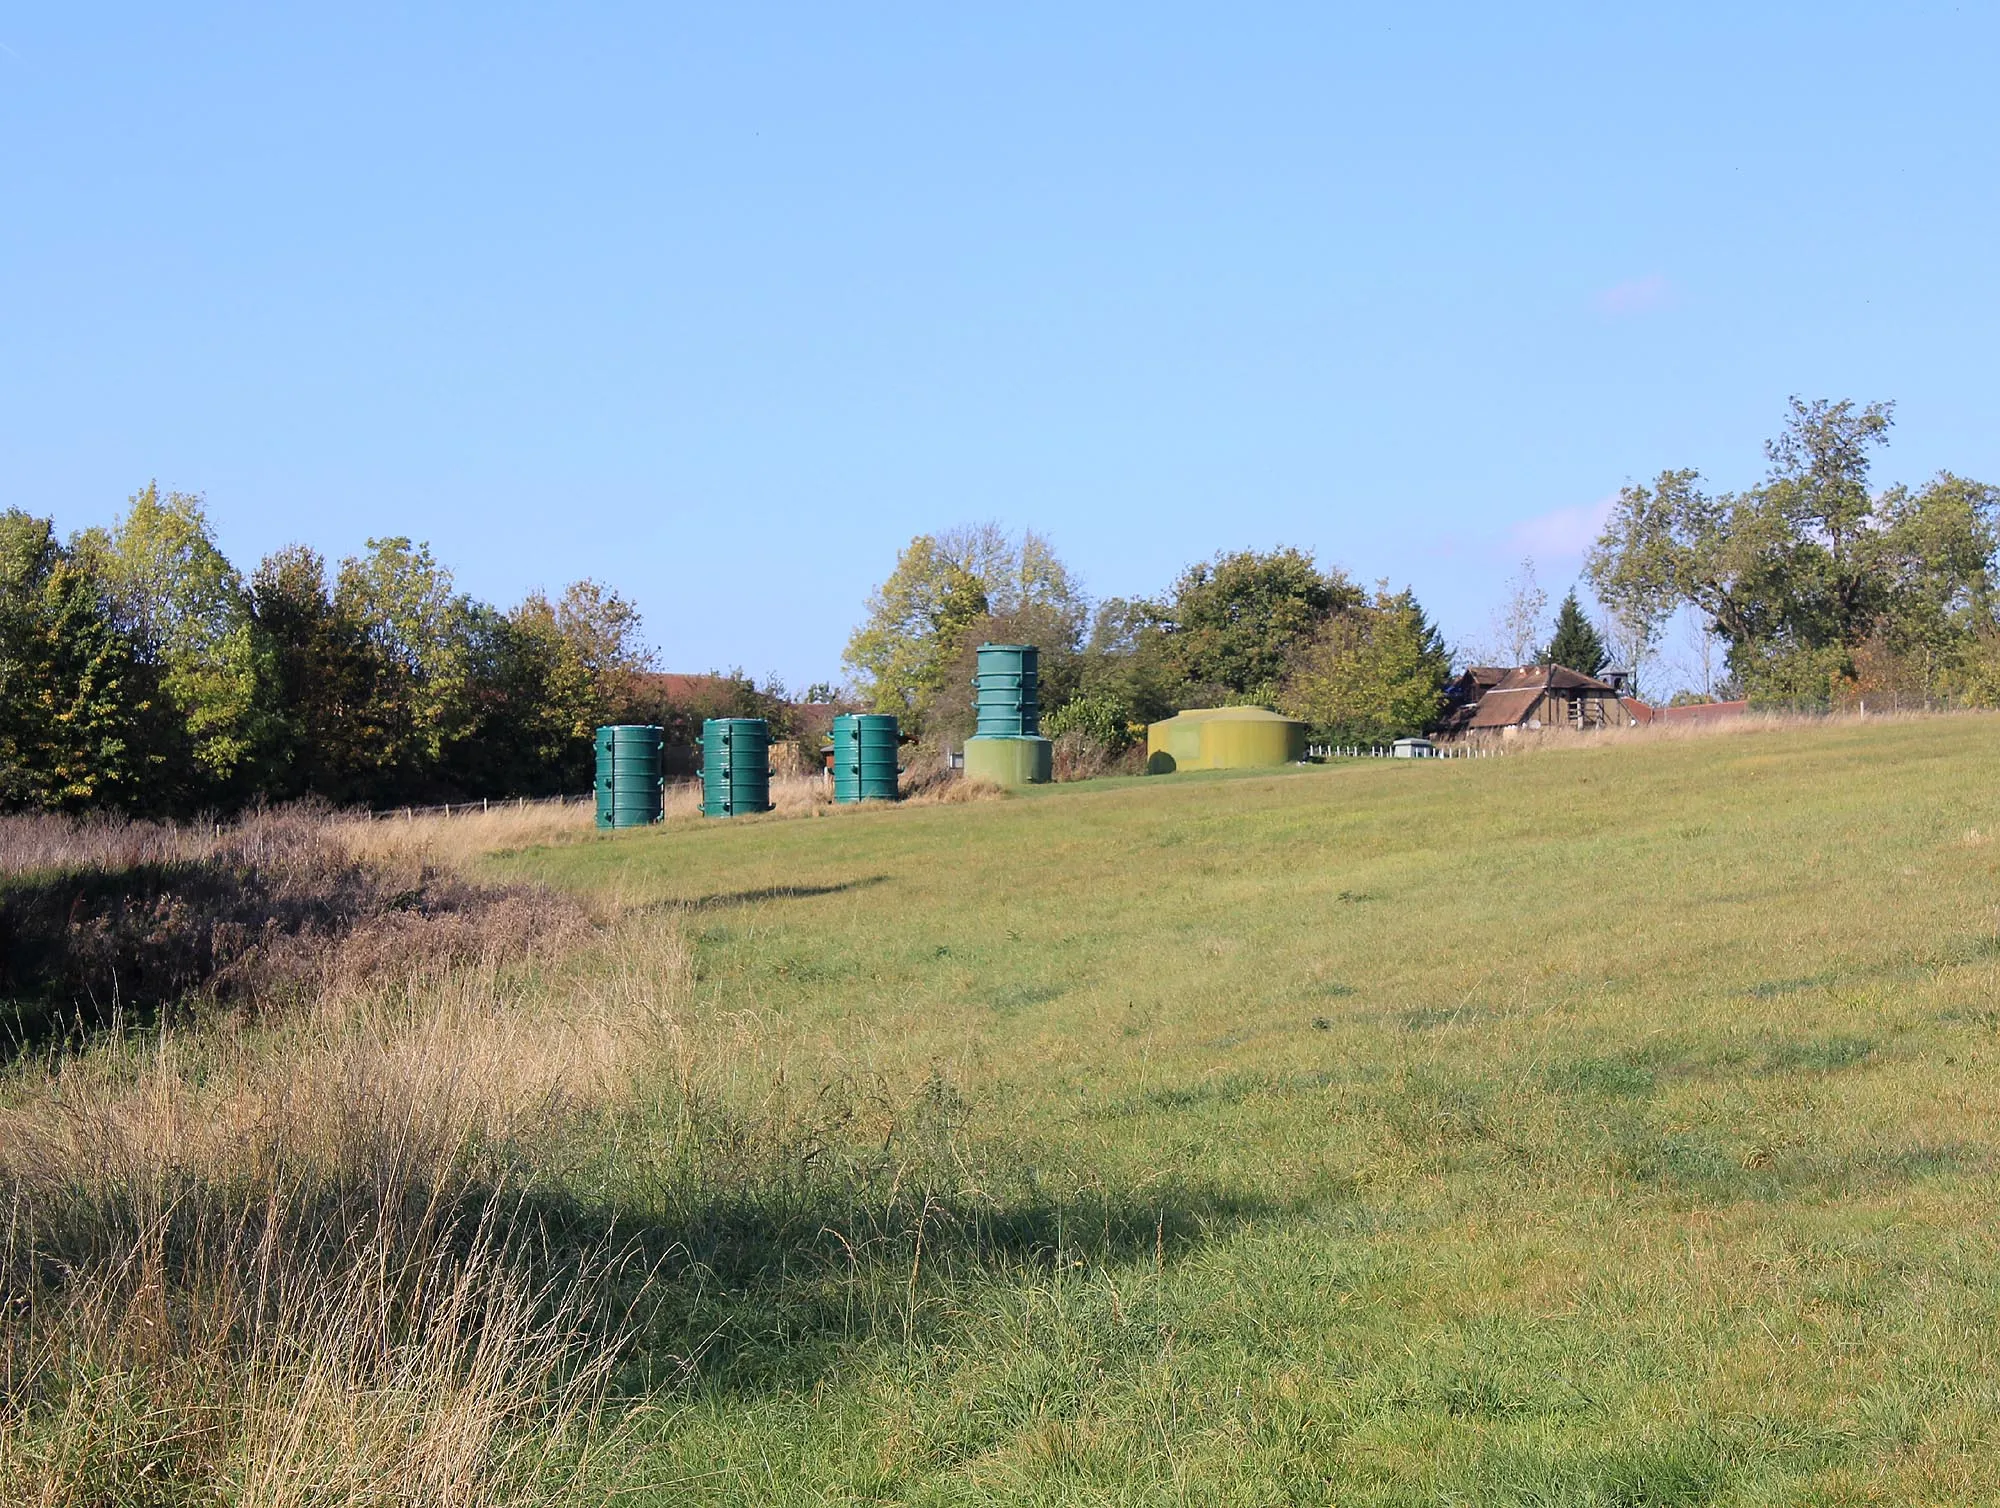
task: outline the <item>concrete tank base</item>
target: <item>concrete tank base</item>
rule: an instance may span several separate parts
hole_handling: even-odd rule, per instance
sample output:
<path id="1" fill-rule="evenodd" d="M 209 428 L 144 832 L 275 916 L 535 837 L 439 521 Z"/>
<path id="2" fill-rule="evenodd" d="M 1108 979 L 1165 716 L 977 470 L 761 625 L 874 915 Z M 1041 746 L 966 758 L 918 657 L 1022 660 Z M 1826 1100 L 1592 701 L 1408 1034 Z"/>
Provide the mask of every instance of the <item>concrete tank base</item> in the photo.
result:
<path id="1" fill-rule="evenodd" d="M 969 780 L 980 780 L 1007 788 L 1048 783 L 1052 780 L 1052 742 L 1039 736 L 973 736 L 964 744 L 964 775 Z"/>

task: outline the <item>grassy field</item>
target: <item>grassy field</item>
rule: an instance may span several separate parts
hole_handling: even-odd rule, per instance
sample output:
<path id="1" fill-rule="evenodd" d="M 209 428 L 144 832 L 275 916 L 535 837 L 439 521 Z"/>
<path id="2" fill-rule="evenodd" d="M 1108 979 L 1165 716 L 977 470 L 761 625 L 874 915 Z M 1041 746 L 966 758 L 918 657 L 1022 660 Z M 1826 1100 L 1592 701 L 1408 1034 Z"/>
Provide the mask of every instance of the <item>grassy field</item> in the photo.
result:
<path id="1" fill-rule="evenodd" d="M 371 920 L 275 1006 L 20 1056 L 0 1077 L 0 1499 L 46 1504 L 896 1503 L 1645 1505 L 2000 1501 L 2000 1255 L 1994 1182 L 2000 1107 L 2000 719 L 1959 717 L 1597 742 L 1497 759 L 1091 782 L 996 800 L 702 823 L 603 837 L 550 814 L 370 828 L 340 840 L 387 868 L 351 870 L 309 830 L 287 839 Z M 15 835 L 15 888 L 69 905 L 63 844 L 98 843 L 102 867 L 200 841 L 41 828 Z M 430 876 L 426 858 L 576 893 L 583 911 L 518 887 L 484 902 Z M 228 835 L 206 886 L 257 868 L 272 838 Z"/>
<path id="2" fill-rule="evenodd" d="M 651 1403 L 626 1418 L 619 1454 L 669 1502 L 1729 1504 L 2000 1501 L 2000 1273 L 1994 1175 L 2000 1108 L 2000 723 L 1957 718 L 1595 746 L 1480 762 L 1368 763 L 1272 774 L 1097 782 L 981 805 L 699 825 L 499 856 L 495 872 L 615 897 L 628 914 L 680 916 L 697 960 L 686 1020 L 731 1088 L 744 1159 L 776 1115 L 804 1172 L 757 1174 L 735 1234 L 676 1282 L 696 1285 L 640 1348 Z M 640 1213 L 654 1200 L 639 1151 L 604 1158 L 595 1197 Z M 922 1187 L 830 1196 L 809 1169 L 844 1159 L 845 1178 Z"/>

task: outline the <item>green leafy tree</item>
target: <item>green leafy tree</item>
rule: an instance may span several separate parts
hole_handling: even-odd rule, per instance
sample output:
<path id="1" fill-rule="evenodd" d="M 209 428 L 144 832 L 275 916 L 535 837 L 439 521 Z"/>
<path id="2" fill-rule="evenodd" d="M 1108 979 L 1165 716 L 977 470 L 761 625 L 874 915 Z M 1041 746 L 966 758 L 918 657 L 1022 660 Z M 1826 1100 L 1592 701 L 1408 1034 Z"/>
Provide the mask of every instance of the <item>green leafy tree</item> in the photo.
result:
<path id="1" fill-rule="evenodd" d="M 984 582 L 936 536 L 924 535 L 913 540 L 900 554 L 893 572 L 871 597 L 866 620 L 849 639 L 844 662 L 859 676 L 861 693 L 872 710 L 897 714 L 917 730 L 943 691 L 947 673 L 975 626 L 987 616 L 989 599 Z"/>
<path id="2" fill-rule="evenodd" d="M 256 629 L 245 584 L 215 542 L 199 496 L 161 492 L 154 482 L 130 499 L 127 513 L 110 528 L 83 531 L 72 547 L 105 589 L 114 620 L 133 642 L 141 660 L 152 667 L 184 744 L 178 755 L 189 763 L 182 799 L 197 800 L 255 785 L 258 761 L 277 730 L 269 646 Z"/>
<path id="3" fill-rule="evenodd" d="M 1582 610 L 1573 588 L 1566 596 L 1558 612 L 1552 640 L 1538 655 L 1541 663 L 1561 666 L 1588 676 L 1596 676 L 1607 662 L 1608 654 L 1602 638 Z"/>
<path id="4" fill-rule="evenodd" d="M 406 536 L 368 540 L 367 554 L 342 561 L 334 592 L 334 606 L 359 629 L 375 663 L 367 703 L 355 711 L 355 747 L 363 763 L 375 772 L 376 789 L 389 798 L 428 792 L 451 744 L 468 734 L 477 722 L 471 696 L 476 661 L 472 617 L 475 604 L 455 592 L 451 573 L 437 562 L 426 545 L 414 545 Z"/>
<path id="5" fill-rule="evenodd" d="M 1148 601 L 1113 598 L 1099 605 L 1080 660 L 1078 681 L 1081 696 L 1109 699 L 1122 708 L 1126 721 L 1142 725 L 1169 717 L 1183 704 L 1184 681 L 1173 657 L 1164 627 L 1165 609 Z"/>
<path id="6" fill-rule="evenodd" d="M 861 696 L 873 710 L 899 715 L 913 732 L 962 732 L 970 703 L 971 655 L 980 641 L 1031 642 L 1041 649 L 1046 705 L 1055 705 L 1073 689 L 1075 660 L 1089 607 L 1081 591 L 1046 540 L 1030 531 L 1016 538 L 989 524 L 918 537 L 900 554 L 895 570 L 870 598 L 867 618 L 849 640 L 844 661 L 859 676 Z"/>
<path id="7" fill-rule="evenodd" d="M 251 614 L 270 646 L 280 721 L 267 771 L 267 794 L 285 799 L 314 794 L 343 805 L 390 799 L 379 787 L 381 748 L 368 734 L 381 680 L 390 671 L 355 613 L 334 600 L 323 556 L 297 544 L 273 553 L 260 564 L 250 582 Z"/>
<path id="8" fill-rule="evenodd" d="M 1993 624 L 1991 584 L 1996 489 L 1944 473 L 1925 488 L 1871 491 L 1871 455 L 1888 441 L 1892 407 L 1793 399 L 1786 429 L 1765 447 L 1770 466 L 1764 483 L 1740 494 L 1709 494 L 1694 470 L 1665 471 L 1652 484 L 1626 487 L 1587 568 L 1599 598 L 1620 620 L 1656 628 L 1680 605 L 1695 607 L 1726 645 L 1729 675 L 1753 697 L 1766 700 L 1834 701 L 1893 661 L 1898 679 L 1912 671 L 1928 685 L 1946 686 Z"/>
<path id="9" fill-rule="evenodd" d="M 634 676 L 654 668 L 656 656 L 643 637 L 643 620 L 636 606 L 618 593 L 588 578 L 570 584 L 552 607 L 555 628 L 589 679 L 593 701 L 586 716 L 592 728 L 601 724 Z"/>
<path id="10" fill-rule="evenodd" d="M 101 587 L 82 563 L 56 541 L 51 523 L 15 509 L 0 513 L 0 809 L 49 810 L 132 804 L 139 795 L 147 682 L 132 645 L 102 605 Z"/>
<path id="11" fill-rule="evenodd" d="M 646 668 L 650 656 L 638 639 L 640 616 L 625 599 L 589 580 L 572 584 L 556 602 L 537 592 L 507 615 L 474 603 L 464 607 L 459 628 L 466 641 L 470 730 L 451 744 L 444 771 L 453 787 L 467 794 L 548 794 L 579 789 L 590 784 L 594 730 L 612 719 L 613 709 L 628 699 L 633 676 Z"/>
<path id="12" fill-rule="evenodd" d="M 1267 553 L 1248 551 L 1222 555 L 1190 567 L 1176 583 L 1163 615 L 1168 653 L 1189 693 L 1204 700 L 1266 702 L 1276 699 L 1290 661 L 1338 613 L 1361 603 L 1364 595 L 1337 572 L 1322 573 L 1309 553 L 1287 547 Z"/>
<path id="13" fill-rule="evenodd" d="M 555 602 L 538 592 L 531 594 L 507 618 L 530 660 L 540 665 L 538 693 L 553 724 L 567 730 L 562 737 L 589 741 L 596 727 L 603 725 L 626 696 L 631 677 L 652 667 L 652 655 L 641 639 L 641 617 L 630 602 L 590 579 L 572 583 Z M 527 640 L 535 646 L 529 654 Z"/>
<path id="14" fill-rule="evenodd" d="M 1283 711 L 1308 723 L 1315 737 L 1338 743 L 1385 743 L 1422 732 L 1434 724 L 1444 707 L 1443 689 L 1450 672 L 1450 655 L 1411 591 L 1390 594 L 1384 584 L 1369 603 L 1343 611 L 1323 623 L 1313 639 L 1296 654 L 1279 702 Z"/>

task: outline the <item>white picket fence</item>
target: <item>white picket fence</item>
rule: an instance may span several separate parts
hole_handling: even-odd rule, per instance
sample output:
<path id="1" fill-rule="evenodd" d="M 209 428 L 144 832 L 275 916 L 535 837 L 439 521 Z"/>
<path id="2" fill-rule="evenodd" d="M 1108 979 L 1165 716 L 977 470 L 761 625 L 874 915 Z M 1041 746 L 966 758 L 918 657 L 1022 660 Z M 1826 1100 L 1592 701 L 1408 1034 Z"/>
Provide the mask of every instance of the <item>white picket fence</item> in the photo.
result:
<path id="1" fill-rule="evenodd" d="M 1397 758 L 1393 747 L 1377 745 L 1308 745 L 1308 758 L 1323 760 L 1338 758 Z M 1458 759 L 1493 757 L 1503 752 L 1502 747 L 1494 744 L 1459 743 L 1435 745 L 1426 750 L 1400 757 Z"/>

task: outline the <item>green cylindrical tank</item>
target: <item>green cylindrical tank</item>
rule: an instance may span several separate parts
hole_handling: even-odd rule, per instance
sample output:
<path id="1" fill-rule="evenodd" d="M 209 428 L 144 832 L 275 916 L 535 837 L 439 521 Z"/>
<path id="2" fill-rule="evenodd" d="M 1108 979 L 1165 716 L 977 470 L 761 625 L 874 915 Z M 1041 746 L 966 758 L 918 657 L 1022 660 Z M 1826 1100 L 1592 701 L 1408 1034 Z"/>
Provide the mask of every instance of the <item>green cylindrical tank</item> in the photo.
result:
<path id="1" fill-rule="evenodd" d="M 1039 735 L 1038 648 L 1030 645 L 1007 645 L 987 643 L 977 649 L 977 669 L 974 679 L 978 737 L 1033 737 Z"/>
<path id="2" fill-rule="evenodd" d="M 868 800 L 896 800 L 898 796 L 898 768 L 899 726 L 895 716 L 875 714 L 840 714 L 833 719 L 833 787 L 835 803 L 853 803 Z"/>
<path id="3" fill-rule="evenodd" d="M 964 766 L 967 779 L 982 780 L 1007 787 L 1046 783 L 1052 778 L 1052 744 L 1039 733 L 1038 649 L 1031 645 L 987 644 L 979 646 L 973 687 L 978 731 L 964 746 Z"/>
<path id="4" fill-rule="evenodd" d="M 726 817 L 770 811 L 769 724 L 762 718 L 727 718 L 705 720 L 702 732 L 702 809 L 705 816 Z"/>
<path id="5" fill-rule="evenodd" d="M 596 764 L 595 790 L 597 827 L 620 828 L 649 825 L 663 820 L 662 728 L 656 726 L 618 725 L 597 728 L 595 738 Z"/>

